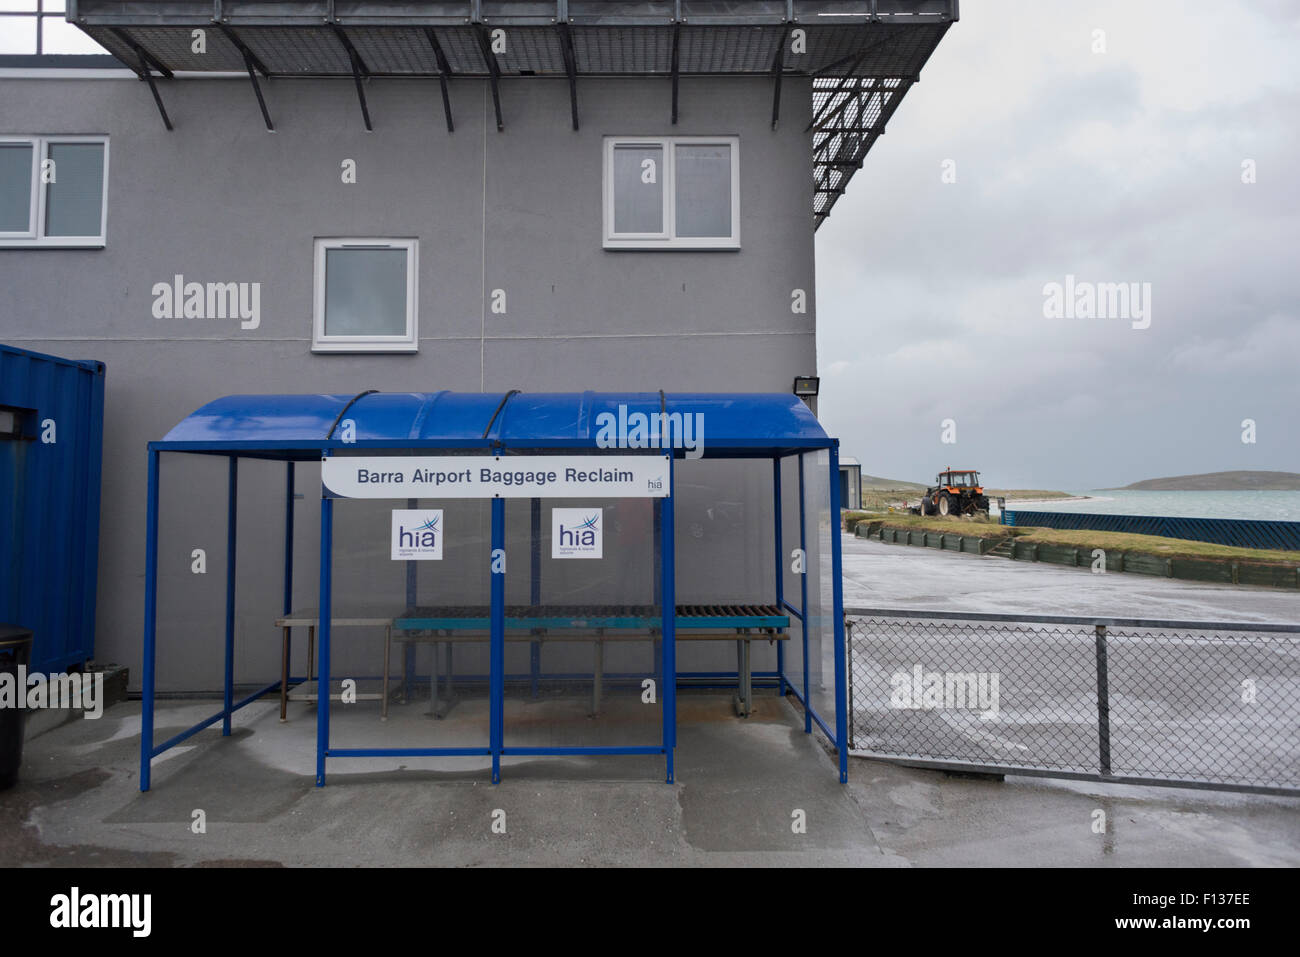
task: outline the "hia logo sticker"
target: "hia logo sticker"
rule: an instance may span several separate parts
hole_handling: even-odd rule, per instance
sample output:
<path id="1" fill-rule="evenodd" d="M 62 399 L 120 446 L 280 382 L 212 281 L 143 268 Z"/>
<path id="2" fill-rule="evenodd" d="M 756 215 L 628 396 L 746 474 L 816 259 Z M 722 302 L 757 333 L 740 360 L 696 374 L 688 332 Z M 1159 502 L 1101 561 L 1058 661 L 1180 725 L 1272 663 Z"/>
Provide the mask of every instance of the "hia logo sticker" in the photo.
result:
<path id="1" fill-rule="evenodd" d="M 443 556 L 443 510 L 392 510 L 391 559 L 396 560 L 441 560 Z"/>
<path id="2" fill-rule="evenodd" d="M 552 559 L 599 559 L 603 557 L 603 516 L 601 507 L 585 508 L 553 508 L 552 513 Z"/>

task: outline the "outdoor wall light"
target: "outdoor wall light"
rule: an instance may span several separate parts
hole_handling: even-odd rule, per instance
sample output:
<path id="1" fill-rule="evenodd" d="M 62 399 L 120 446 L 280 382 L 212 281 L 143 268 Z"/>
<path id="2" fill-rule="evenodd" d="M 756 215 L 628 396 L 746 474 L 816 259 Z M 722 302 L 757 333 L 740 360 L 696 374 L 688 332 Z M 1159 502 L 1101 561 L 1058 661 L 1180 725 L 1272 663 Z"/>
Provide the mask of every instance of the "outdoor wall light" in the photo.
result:
<path id="1" fill-rule="evenodd" d="M 793 392 L 796 396 L 805 397 L 814 397 L 818 395 L 819 389 L 819 377 L 813 376 L 800 376 L 794 378 L 793 387 Z"/>

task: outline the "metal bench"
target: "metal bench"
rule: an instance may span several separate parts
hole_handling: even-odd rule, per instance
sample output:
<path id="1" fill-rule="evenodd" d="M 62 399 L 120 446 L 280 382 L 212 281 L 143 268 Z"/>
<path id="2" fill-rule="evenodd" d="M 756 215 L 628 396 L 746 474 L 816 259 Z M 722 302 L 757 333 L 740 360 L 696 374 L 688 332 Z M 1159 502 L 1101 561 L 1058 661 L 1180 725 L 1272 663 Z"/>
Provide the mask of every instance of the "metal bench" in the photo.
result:
<path id="1" fill-rule="evenodd" d="M 282 651 L 280 697 L 280 722 L 287 721 L 287 704 L 289 700 L 316 701 L 318 690 L 314 693 L 309 691 L 289 690 L 289 672 L 291 640 L 291 628 L 296 627 L 308 627 L 308 665 L 305 685 L 314 681 L 315 638 L 320 619 L 318 610 L 308 609 L 277 618 L 274 625 L 282 630 Z M 331 617 L 331 624 L 336 627 L 383 627 L 385 631 L 384 671 L 386 676 L 389 668 L 389 655 L 393 617 Z M 358 700 L 375 700 L 380 697 L 376 693 L 357 694 Z"/>
<path id="2" fill-rule="evenodd" d="M 655 661 L 659 660 L 657 647 L 661 639 L 662 616 L 651 606 L 542 606 L 507 606 L 505 610 L 505 641 L 532 643 L 590 641 L 594 646 L 591 714 L 598 714 L 602 692 L 605 643 L 647 641 L 656 644 Z M 734 703 L 738 714 L 745 718 L 753 712 L 751 644 L 754 639 L 773 641 L 788 639 L 789 617 L 773 605 L 679 605 L 676 610 L 676 640 L 681 641 L 736 640 L 739 687 Z M 389 699 L 388 676 L 389 647 L 390 642 L 444 644 L 446 660 L 446 697 L 439 703 L 440 659 L 435 647 L 431 689 L 431 714 L 442 718 L 454 704 L 451 660 L 452 646 L 457 643 L 482 643 L 490 640 L 490 612 L 486 606 L 424 606 L 409 609 L 393 620 L 386 638 L 382 715 L 386 719 Z M 402 656 L 402 700 L 409 699 L 410 676 L 406 654 Z"/>

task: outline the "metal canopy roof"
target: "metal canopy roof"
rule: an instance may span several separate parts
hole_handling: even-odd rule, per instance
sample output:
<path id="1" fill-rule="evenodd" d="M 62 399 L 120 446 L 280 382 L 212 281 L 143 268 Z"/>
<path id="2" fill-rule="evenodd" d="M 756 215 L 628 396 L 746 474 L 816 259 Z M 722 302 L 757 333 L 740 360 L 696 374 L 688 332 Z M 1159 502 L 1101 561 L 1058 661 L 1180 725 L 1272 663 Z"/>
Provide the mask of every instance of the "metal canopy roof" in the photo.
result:
<path id="1" fill-rule="evenodd" d="M 352 77 L 367 130 L 372 128 L 363 82 L 368 77 L 435 77 L 439 79 L 447 127 L 455 130 L 448 80 L 457 77 L 486 78 L 491 82 L 498 129 L 505 128 L 498 79 L 504 75 L 568 77 L 573 129 L 580 125 L 576 79 L 585 76 L 661 76 L 671 79 L 671 118 L 676 124 L 679 76 L 766 75 L 773 79 L 773 129 L 779 121 L 782 77 L 792 75 L 813 77 L 814 217 L 820 227 L 952 22 L 958 19 L 958 0 L 472 0 L 468 2 L 387 2 L 356 0 L 68 0 L 66 17 L 148 82 L 167 129 L 173 128 L 154 79 L 181 71 L 249 73 L 267 129 L 274 129 L 257 77 Z M 205 29 L 206 53 L 193 52 L 195 29 Z M 795 52 L 795 30 L 801 30 L 801 52 Z"/>
<path id="2" fill-rule="evenodd" d="M 370 449 L 547 449 L 604 450 L 597 442 L 602 425 L 608 421 L 635 424 L 634 414 L 701 415 L 702 435 L 692 430 L 689 436 L 702 440 L 704 456 L 770 455 L 830 447 L 833 443 L 807 406 L 794 395 L 729 393 L 456 393 L 444 391 L 432 393 L 362 393 L 358 395 L 232 395 L 210 402 L 181 421 L 153 448 L 195 452 L 238 453 L 252 457 L 314 459 L 323 448 Z M 354 422 L 355 441 L 345 441 L 338 430 L 344 419 Z M 614 419 L 598 419 L 604 412 Z"/>

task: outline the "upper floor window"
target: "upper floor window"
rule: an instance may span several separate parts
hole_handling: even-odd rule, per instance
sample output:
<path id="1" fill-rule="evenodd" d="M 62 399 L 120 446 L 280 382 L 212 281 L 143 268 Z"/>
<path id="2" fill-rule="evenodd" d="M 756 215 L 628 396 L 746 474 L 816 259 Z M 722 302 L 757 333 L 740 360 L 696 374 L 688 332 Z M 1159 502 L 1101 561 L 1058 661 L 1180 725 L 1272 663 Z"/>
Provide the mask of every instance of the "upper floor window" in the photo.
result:
<path id="1" fill-rule="evenodd" d="M 604 145 L 604 248 L 660 248 L 739 249 L 739 137 L 606 137 Z"/>
<path id="2" fill-rule="evenodd" d="M 0 136 L 0 246 L 101 247 L 105 245 L 106 187 L 108 168 L 108 137 L 98 136 Z"/>
<path id="3" fill-rule="evenodd" d="M 413 239 L 317 239 L 315 245 L 315 295 L 313 352 L 413 352 L 418 350 L 417 325 L 417 241 Z"/>
<path id="4" fill-rule="evenodd" d="M 67 0 L 0 0 L 0 54 L 104 54 L 109 52 L 97 43 L 66 18 Z"/>

